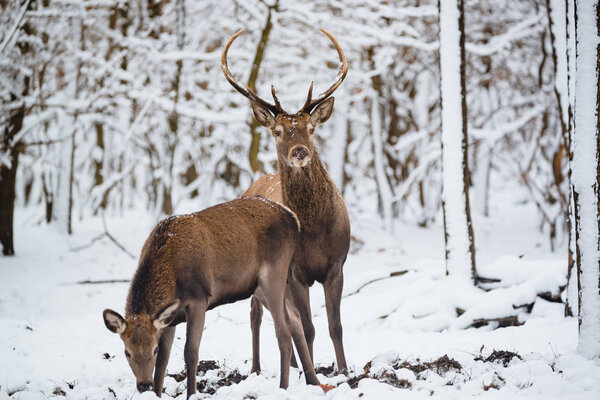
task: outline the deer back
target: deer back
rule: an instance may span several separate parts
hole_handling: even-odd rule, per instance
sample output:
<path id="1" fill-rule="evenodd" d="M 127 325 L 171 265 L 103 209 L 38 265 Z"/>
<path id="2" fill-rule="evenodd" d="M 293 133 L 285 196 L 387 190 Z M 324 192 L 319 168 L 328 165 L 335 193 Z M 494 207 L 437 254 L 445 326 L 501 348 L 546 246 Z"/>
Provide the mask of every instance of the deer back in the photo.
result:
<path id="1" fill-rule="evenodd" d="M 207 296 L 212 298 L 210 307 L 250 296 L 256 286 L 256 278 L 262 266 L 276 264 L 283 251 L 293 251 L 298 237 L 299 223 L 296 215 L 284 206 L 259 197 L 244 197 L 191 214 L 170 217 L 158 223 L 144 245 L 138 268 L 132 281 L 127 303 L 127 313 L 139 314 L 145 311 L 151 315 L 163 304 L 177 298 L 183 301 L 189 297 Z"/>

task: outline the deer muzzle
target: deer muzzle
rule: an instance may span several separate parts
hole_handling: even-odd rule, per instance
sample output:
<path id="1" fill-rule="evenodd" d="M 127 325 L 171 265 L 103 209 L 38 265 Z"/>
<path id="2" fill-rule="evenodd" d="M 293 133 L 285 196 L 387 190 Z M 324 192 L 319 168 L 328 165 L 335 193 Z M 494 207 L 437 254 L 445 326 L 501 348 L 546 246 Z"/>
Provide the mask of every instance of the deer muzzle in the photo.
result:
<path id="1" fill-rule="evenodd" d="M 311 158 L 309 150 L 306 146 L 302 145 L 296 145 L 290 150 L 289 154 L 288 159 L 290 163 L 293 167 L 303 167 L 309 163 Z"/>
<path id="2" fill-rule="evenodd" d="M 153 383 L 151 382 L 142 382 L 137 384 L 137 388 L 140 393 L 153 390 Z"/>

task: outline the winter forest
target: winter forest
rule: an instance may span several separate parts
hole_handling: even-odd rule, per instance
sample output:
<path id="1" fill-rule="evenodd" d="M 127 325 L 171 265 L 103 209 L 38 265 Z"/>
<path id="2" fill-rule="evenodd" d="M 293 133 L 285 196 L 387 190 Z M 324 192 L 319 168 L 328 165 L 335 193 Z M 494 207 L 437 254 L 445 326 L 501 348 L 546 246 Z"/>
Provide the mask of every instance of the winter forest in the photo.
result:
<path id="1" fill-rule="evenodd" d="M 255 297 L 210 308 L 197 325 L 188 307 L 179 311 L 188 324 L 168 325 L 179 317 L 156 313 L 159 358 L 168 361 L 164 383 L 155 377 L 150 386 L 164 398 L 194 398 L 241 399 L 535 398 L 600 399 L 600 13 L 596 0 L 0 0 L 0 259 L 0 400 L 156 398 L 152 390 L 144 392 L 118 318 L 126 309 L 133 275 L 144 267 L 142 248 L 157 223 L 239 198 L 257 181 L 279 171 L 284 204 L 296 214 L 301 245 L 313 228 L 329 234 L 333 226 L 294 207 L 292 198 L 304 190 L 289 178 L 298 168 L 285 165 L 279 103 L 293 118 L 309 113 L 310 137 L 306 159 L 289 150 L 302 166 L 320 163 L 343 198 L 341 206 L 336 193 L 316 189 L 327 184 L 311 178 L 309 187 L 330 195 L 305 196 L 303 209 L 316 215 L 330 203 L 347 212 L 351 229 L 335 283 L 329 276 L 297 291 L 285 274 L 286 317 L 280 319 L 271 304 L 255 327 Z M 225 240 L 212 242 L 187 230 L 179 238 L 224 255 L 243 247 L 245 226 L 225 212 L 218 223 L 232 227 Z M 280 388 L 284 356 L 279 327 L 286 325 L 295 344 L 287 389 Z M 195 325 L 202 339 L 195 359 L 189 355 L 189 345 Z M 223 72 L 222 53 L 229 43 L 226 66 L 247 96 Z M 277 106 L 261 115 L 253 95 Z M 333 252 L 337 244 L 325 238 L 318 251 Z M 228 272 L 223 279 L 237 282 L 244 273 Z M 310 354 L 308 369 L 302 360 L 304 339 Z M 102 317 L 105 308 L 117 310 L 113 321 Z M 174 347 L 162 353 L 167 330 Z M 294 271 L 299 250 L 284 264 Z M 305 107 L 312 81 L 314 106 Z M 296 311 L 302 338 L 296 343 Z M 253 360 L 255 343 L 260 343 L 260 358 Z M 272 212 L 276 205 L 265 199 L 263 206 Z"/>

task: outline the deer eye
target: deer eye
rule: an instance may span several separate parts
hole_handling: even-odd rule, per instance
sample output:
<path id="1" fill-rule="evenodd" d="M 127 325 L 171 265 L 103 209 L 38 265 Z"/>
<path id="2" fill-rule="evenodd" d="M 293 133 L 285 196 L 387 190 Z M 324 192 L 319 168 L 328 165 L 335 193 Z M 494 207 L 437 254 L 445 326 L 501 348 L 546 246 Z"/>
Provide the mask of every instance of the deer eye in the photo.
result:
<path id="1" fill-rule="evenodd" d="M 309 134 L 311 135 L 314 134 L 315 129 L 314 128 L 310 128 L 309 130 Z"/>
<path id="2" fill-rule="evenodd" d="M 155 347 L 153 351 L 153 354 L 156 355 L 157 354 L 159 349 L 157 348 L 159 347 Z"/>
<path id="3" fill-rule="evenodd" d="M 277 129 L 273 131 L 273 135 L 276 137 L 278 137 L 282 135 L 282 131 L 279 129 Z"/>
<path id="4" fill-rule="evenodd" d="M 124 352 L 126 357 L 129 358 L 131 358 L 131 354 L 126 350 Z"/>

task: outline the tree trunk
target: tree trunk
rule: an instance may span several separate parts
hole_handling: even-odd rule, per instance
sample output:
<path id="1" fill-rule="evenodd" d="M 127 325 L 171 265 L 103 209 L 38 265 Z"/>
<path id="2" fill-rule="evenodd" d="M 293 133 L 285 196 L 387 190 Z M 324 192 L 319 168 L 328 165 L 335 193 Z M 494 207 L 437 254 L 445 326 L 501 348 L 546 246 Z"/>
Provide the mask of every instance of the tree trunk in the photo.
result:
<path id="1" fill-rule="evenodd" d="M 463 0 L 439 1 L 440 39 L 440 58 L 441 80 L 440 89 L 442 108 L 442 175 L 443 187 L 442 198 L 446 251 L 446 262 L 447 274 L 456 274 L 470 277 L 477 284 L 477 276 L 475 258 L 474 238 L 470 213 L 469 188 L 467 113 L 465 73 L 464 22 Z"/>
<path id="2" fill-rule="evenodd" d="M 560 186 L 563 179 L 562 172 L 561 154 L 565 151 L 567 155 L 570 154 L 571 142 L 571 127 L 569 115 L 568 74 L 568 63 L 567 44 L 568 36 L 567 29 L 566 0 L 546 0 L 547 13 L 551 44 L 554 78 L 554 92 L 560 119 L 560 124 L 563 141 L 563 148 L 559 149 L 554 157 L 557 162 L 555 169 L 555 181 L 557 188 L 557 193 L 562 194 Z M 568 200 L 564 199 L 568 205 L 566 222 L 567 226 L 569 243 L 568 250 L 568 269 L 567 277 L 569 278 L 572 268 L 574 264 L 571 249 L 571 243 L 574 239 L 571 228 L 573 223 L 571 216 L 570 194 Z M 571 163 L 568 162 L 568 175 L 570 178 L 571 172 Z M 566 303 L 566 314 L 570 313 L 569 307 L 567 298 Z M 568 283 L 567 285 L 567 296 L 568 298 Z"/>
<path id="3" fill-rule="evenodd" d="M 598 131 L 600 114 L 600 82 L 599 78 L 600 58 L 600 45 L 597 40 L 600 30 L 600 11 L 598 7 L 598 0 L 576 0 L 575 17 L 576 41 L 575 110 L 575 127 L 573 141 L 573 155 L 572 174 L 576 216 L 576 258 L 579 294 L 579 352 L 590 359 L 600 357 L 600 205 L 598 200 L 600 183 L 600 136 Z"/>
<path id="4" fill-rule="evenodd" d="M 388 141 L 383 138 L 384 132 L 388 131 L 386 124 L 386 118 L 387 112 L 384 104 L 387 100 L 383 88 L 384 84 L 381 74 L 371 76 L 371 85 L 374 90 L 374 95 L 371 101 L 371 133 L 375 176 L 378 190 L 379 206 L 383 216 L 385 229 L 389 232 L 393 234 L 393 193 L 386 170 L 384 149 L 382 145 Z M 367 49 L 367 58 L 371 67 L 376 68 L 374 57 L 375 48 L 372 46 Z"/>
<path id="5" fill-rule="evenodd" d="M 572 146 L 574 130 L 574 107 L 576 59 L 575 30 L 575 10 L 574 0 L 565 0 L 564 9 L 564 13 L 566 44 L 566 52 L 567 126 L 567 137 L 568 149 L 567 154 L 569 166 L 568 173 L 569 188 L 568 229 L 568 242 L 567 285 L 565 303 L 565 316 L 571 316 L 578 315 L 578 292 L 576 272 L 576 223 L 574 197 L 572 181 Z"/>
<path id="6" fill-rule="evenodd" d="M 10 165 L 0 165 L 0 242 L 3 248 L 3 255 L 14 255 L 14 246 L 13 227 L 15 196 L 16 174 L 18 166 L 20 147 L 20 143 L 13 143 L 14 137 L 18 134 L 22 127 L 25 114 L 25 106 L 21 105 L 13 114 L 4 130 L 2 141 L 0 144 L 0 152 L 7 152 L 10 156 Z M 25 77 L 25 92 L 27 89 L 29 80 Z M 10 101 L 16 101 L 17 99 L 13 94 Z"/>
<path id="7" fill-rule="evenodd" d="M 77 134 L 78 112 L 75 112 L 73 118 L 73 133 L 71 137 L 71 145 L 69 163 L 68 192 L 67 217 L 66 224 L 66 230 L 69 235 L 72 234 L 72 219 L 74 201 L 73 198 L 75 159 L 75 154 L 77 145 L 76 138 Z M 80 90 L 83 86 L 83 74 L 84 60 L 79 60 L 77 68 L 77 72 L 75 82 L 75 99 L 80 99 Z M 82 54 L 86 51 L 85 34 L 85 15 L 81 18 L 80 25 L 80 50 Z"/>
<path id="8" fill-rule="evenodd" d="M 383 141 L 382 137 L 383 133 L 382 120 L 384 116 L 380 109 L 379 97 L 375 96 L 371 101 L 371 124 L 374 164 L 375 167 L 376 179 L 379 195 L 381 208 L 383 214 L 384 226 L 388 232 L 393 233 L 394 229 L 393 220 L 392 200 L 393 194 L 390 187 L 384 167 Z"/>
<path id="9" fill-rule="evenodd" d="M 256 91 L 256 83 L 259 71 L 264 55 L 272 27 L 271 19 L 273 10 L 278 11 L 279 0 L 276 0 L 274 4 L 268 7 L 268 12 L 266 22 L 261 34 L 260 40 L 257 46 L 248 81 L 248 87 L 254 91 Z M 258 123 L 252 118 L 250 127 L 251 135 L 251 142 L 249 150 L 249 161 L 252 171 L 255 173 L 264 169 L 262 163 L 259 162 L 258 158 L 258 154 L 260 147 L 260 142 L 261 136 Z"/>
<path id="10" fill-rule="evenodd" d="M 183 64 L 183 61 L 180 59 L 176 61 L 176 70 L 174 78 L 172 82 L 172 91 L 174 94 L 173 104 L 174 104 L 172 112 L 168 115 L 169 137 L 168 135 L 167 156 L 168 163 L 166 173 L 167 179 L 162 182 L 163 191 L 162 198 L 162 213 L 166 215 L 173 215 L 173 207 L 172 195 L 173 185 L 173 171 L 178 132 L 180 123 L 177 108 L 179 97 Z M 176 22 L 177 46 L 180 51 L 184 48 L 185 17 L 184 4 L 184 0 L 177 0 L 175 5 L 176 11 Z"/>
<path id="11" fill-rule="evenodd" d="M 23 144 L 21 140 L 15 141 L 15 139 L 21 130 L 26 112 L 25 104 L 23 103 L 16 109 L 9 116 L 0 140 L 0 152 L 8 155 L 9 164 L 0 163 L 0 243 L 3 249 L 3 255 L 7 256 L 15 254 L 14 247 L 14 212 L 16 189 L 16 175 L 18 167 L 19 155 L 22 150 Z M 22 79 L 21 94 L 21 98 L 26 97 L 29 91 L 30 77 L 17 73 L 15 79 Z M 31 35 L 36 31 L 27 21 L 19 29 L 25 31 L 29 31 Z M 31 46 L 23 46 L 21 52 L 23 57 L 31 57 Z M 11 93 L 10 98 L 11 103 L 15 102 L 19 99 L 15 94 Z M 33 1 L 27 4 L 27 11 L 31 10 Z M 6 40 L 5 45 L 10 42 Z"/>

